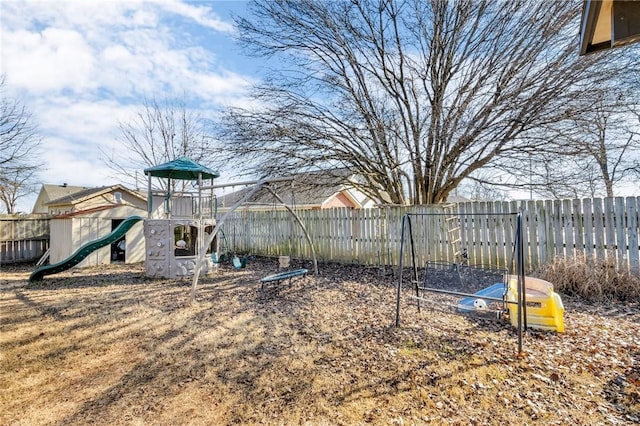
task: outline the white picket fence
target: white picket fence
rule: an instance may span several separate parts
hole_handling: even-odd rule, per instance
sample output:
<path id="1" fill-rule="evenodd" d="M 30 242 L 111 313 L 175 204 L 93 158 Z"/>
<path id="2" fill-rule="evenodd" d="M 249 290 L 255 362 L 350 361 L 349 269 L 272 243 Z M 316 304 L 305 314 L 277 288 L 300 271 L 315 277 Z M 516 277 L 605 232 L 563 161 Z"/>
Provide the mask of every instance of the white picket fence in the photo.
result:
<path id="1" fill-rule="evenodd" d="M 639 221 L 640 197 L 607 198 L 497 202 L 467 202 L 458 204 L 462 244 L 469 256 L 469 263 L 510 267 L 512 257 L 517 213 L 521 213 L 522 219 L 526 269 L 529 270 L 554 258 L 581 255 L 596 259 L 610 261 L 619 268 L 627 268 L 636 272 L 640 270 Z M 398 265 L 402 216 L 406 213 L 413 213 L 412 226 L 416 258 L 422 263 L 429 260 L 454 262 L 452 237 L 448 234 L 442 205 L 429 206 L 391 207 L 355 210 L 343 208 L 297 211 L 311 237 L 319 260 L 374 265 Z M 274 209 L 265 211 L 247 210 L 234 212 L 223 228 L 225 237 L 222 242 L 231 251 L 271 256 L 288 255 L 294 258 L 310 258 L 311 253 L 301 231 L 287 211 Z"/>

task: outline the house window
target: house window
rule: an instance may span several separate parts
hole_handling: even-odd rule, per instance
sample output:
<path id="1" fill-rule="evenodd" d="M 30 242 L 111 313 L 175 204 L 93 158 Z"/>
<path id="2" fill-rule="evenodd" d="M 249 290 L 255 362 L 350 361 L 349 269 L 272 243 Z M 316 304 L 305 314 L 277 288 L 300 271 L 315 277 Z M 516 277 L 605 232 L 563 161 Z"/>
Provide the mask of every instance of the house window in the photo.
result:
<path id="1" fill-rule="evenodd" d="M 115 203 L 119 203 L 118 204 L 122 203 L 122 193 L 120 192 L 114 192 L 113 195 Z"/>

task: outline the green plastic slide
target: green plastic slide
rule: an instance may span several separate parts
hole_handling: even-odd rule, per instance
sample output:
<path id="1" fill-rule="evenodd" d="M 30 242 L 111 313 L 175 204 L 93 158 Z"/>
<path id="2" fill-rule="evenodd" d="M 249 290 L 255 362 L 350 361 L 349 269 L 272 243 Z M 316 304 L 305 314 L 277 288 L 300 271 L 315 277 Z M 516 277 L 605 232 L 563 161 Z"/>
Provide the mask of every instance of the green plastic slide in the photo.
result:
<path id="1" fill-rule="evenodd" d="M 105 236 L 90 242 L 82 246 L 78 249 L 70 256 L 60 262 L 54 264 L 42 266 L 33 271 L 29 279 L 30 282 L 38 281 L 42 280 L 44 276 L 58 273 L 68 269 L 78 264 L 83 260 L 91 253 L 98 249 L 111 244 L 117 241 L 129 231 L 134 224 L 144 219 L 139 216 L 131 216 L 120 223 L 120 225 L 110 233 Z"/>

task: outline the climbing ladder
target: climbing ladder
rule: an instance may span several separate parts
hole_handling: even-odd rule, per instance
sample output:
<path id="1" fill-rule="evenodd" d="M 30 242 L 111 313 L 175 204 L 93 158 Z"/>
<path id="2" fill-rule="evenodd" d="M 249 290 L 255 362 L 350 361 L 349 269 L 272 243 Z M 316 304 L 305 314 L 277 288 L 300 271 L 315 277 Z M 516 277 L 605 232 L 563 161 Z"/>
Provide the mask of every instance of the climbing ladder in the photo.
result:
<path id="1" fill-rule="evenodd" d="M 464 266 L 468 265 L 468 256 L 466 248 L 463 248 L 462 243 L 462 236 L 460 220 L 458 212 L 458 205 L 455 203 L 443 204 L 444 217 L 448 241 L 452 245 L 454 257 L 454 262 L 456 266 Z"/>

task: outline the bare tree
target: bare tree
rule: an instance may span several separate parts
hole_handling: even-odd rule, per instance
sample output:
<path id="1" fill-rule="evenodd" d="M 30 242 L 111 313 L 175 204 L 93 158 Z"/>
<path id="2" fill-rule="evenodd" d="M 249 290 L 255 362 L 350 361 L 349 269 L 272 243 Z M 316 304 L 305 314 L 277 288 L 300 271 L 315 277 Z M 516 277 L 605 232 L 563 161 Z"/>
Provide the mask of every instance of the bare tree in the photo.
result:
<path id="1" fill-rule="evenodd" d="M 16 208 L 18 200 L 23 197 L 32 194 L 36 191 L 36 181 L 39 169 L 32 167 L 20 167 L 18 168 L 3 168 L 0 178 L 0 201 L 3 205 L 6 212 L 10 214 L 17 213 Z"/>
<path id="2" fill-rule="evenodd" d="M 639 106 L 616 109 L 612 111 L 600 103 L 588 118 L 576 119 L 576 127 L 581 130 L 580 136 L 568 139 L 568 144 L 583 154 L 575 157 L 577 161 L 584 160 L 583 163 L 588 164 L 586 177 L 593 175 L 598 176 L 591 195 L 604 195 L 612 198 L 615 194 L 614 189 L 617 185 L 626 181 L 630 178 L 637 180 L 640 175 L 640 169 L 638 165 L 640 154 L 640 113 Z"/>
<path id="3" fill-rule="evenodd" d="M 0 78 L 0 200 L 6 213 L 15 213 L 18 199 L 30 193 L 33 189 L 34 182 L 38 172 L 42 167 L 39 156 L 39 150 L 41 139 L 37 131 L 37 127 L 32 115 L 26 108 L 23 103 L 18 100 L 10 98 L 6 95 L 6 78 L 3 74 Z"/>
<path id="4" fill-rule="evenodd" d="M 257 108 L 231 108 L 223 121 L 222 137 L 229 159 L 253 174 L 268 175 L 311 169 L 348 168 L 363 178 L 360 189 L 376 200 L 400 204 L 440 202 L 463 181 L 478 171 L 502 166 L 511 156 L 545 151 L 548 142 L 539 136 L 538 128 L 568 119 L 590 104 L 576 100 L 589 98 L 609 87 L 607 78 L 621 72 L 632 61 L 619 51 L 579 58 L 576 51 L 579 2 L 512 1 L 364 0 L 321 2 L 310 0 L 272 0 L 253 3 L 253 18 L 237 20 L 241 40 L 251 53 L 270 58 L 280 67 L 254 92 Z"/>
<path id="5" fill-rule="evenodd" d="M 552 131 L 546 133 L 549 146 L 544 153 L 532 156 L 536 161 L 528 166 L 518 167 L 513 171 L 512 176 L 524 185 L 529 185 L 532 191 L 542 196 L 565 197 L 603 196 L 612 197 L 616 195 L 616 188 L 626 183 L 637 182 L 640 176 L 640 106 L 629 104 L 619 97 L 612 102 L 601 99 L 593 103 L 591 109 L 575 116 L 558 126 L 553 126 Z"/>
<path id="6" fill-rule="evenodd" d="M 495 176 L 491 176 L 491 174 L 482 170 L 475 173 L 475 179 L 468 179 L 462 182 L 452 193 L 474 201 L 504 201 L 509 199 L 509 195 L 507 191 L 494 183 L 492 182 L 496 182 Z"/>
<path id="7" fill-rule="evenodd" d="M 188 109 L 185 101 L 165 100 L 162 105 L 154 99 L 144 101 L 143 106 L 130 121 L 118 123 L 121 133 L 119 140 L 122 145 L 110 152 L 102 151 L 104 163 L 114 172 L 116 178 L 127 185 L 138 187 L 141 180 L 145 182 L 142 173 L 143 169 L 157 165 L 183 157 L 187 157 L 197 162 L 203 161 L 212 154 L 212 139 L 207 136 L 206 123 L 198 113 Z M 164 182 L 154 182 L 154 184 L 164 185 Z"/>

